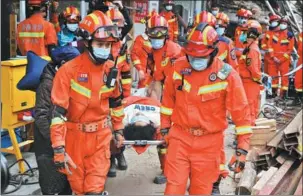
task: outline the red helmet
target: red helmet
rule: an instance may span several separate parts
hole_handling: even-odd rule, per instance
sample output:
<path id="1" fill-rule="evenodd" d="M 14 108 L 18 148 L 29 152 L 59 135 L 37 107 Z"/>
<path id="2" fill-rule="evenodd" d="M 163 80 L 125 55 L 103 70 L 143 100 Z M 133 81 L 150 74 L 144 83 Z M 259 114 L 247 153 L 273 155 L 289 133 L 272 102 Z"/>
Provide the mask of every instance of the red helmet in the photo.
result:
<path id="1" fill-rule="evenodd" d="M 174 5 L 175 4 L 173 0 L 164 0 L 163 5 Z"/>
<path id="2" fill-rule="evenodd" d="M 141 23 L 146 24 L 147 20 L 148 20 L 153 16 L 158 15 L 157 11 L 154 9 L 150 12 L 149 12 L 148 16 L 146 16 L 142 19 L 140 21 Z"/>
<path id="3" fill-rule="evenodd" d="M 248 32 L 250 31 L 254 31 L 260 34 L 262 34 L 262 27 L 260 23 L 258 21 L 254 20 L 249 20 L 247 23 Z"/>
<path id="4" fill-rule="evenodd" d="M 248 10 L 241 8 L 242 9 L 238 10 L 236 16 L 244 18 L 248 18 L 247 19 L 251 17 L 252 17 L 252 12 Z"/>
<path id="5" fill-rule="evenodd" d="M 118 26 L 114 25 L 113 25 L 112 21 L 102 12 L 98 10 L 95 11 L 88 15 L 80 22 L 79 27 L 81 31 L 80 35 L 85 39 L 90 40 L 95 39 L 103 41 L 115 41 L 119 40 Z"/>
<path id="6" fill-rule="evenodd" d="M 70 6 L 66 8 L 63 12 L 63 16 L 66 21 L 71 22 L 78 22 L 76 23 L 80 22 L 81 18 L 79 10 L 75 7 L 74 6 Z"/>
<path id="7" fill-rule="evenodd" d="M 230 20 L 229 19 L 228 15 L 222 12 L 218 13 L 218 14 L 216 18 L 217 18 L 217 25 L 225 27 L 229 26 L 228 25 Z"/>
<path id="8" fill-rule="evenodd" d="M 124 27 L 125 20 L 122 14 L 119 10 L 115 9 L 111 9 L 107 11 L 106 14 L 112 21 L 113 23 L 119 27 Z"/>
<path id="9" fill-rule="evenodd" d="M 168 24 L 165 18 L 161 16 L 157 15 L 153 15 L 147 22 L 147 35 L 151 37 L 156 38 L 168 35 Z"/>
<path id="10" fill-rule="evenodd" d="M 191 56 L 198 57 L 205 57 L 212 53 L 215 50 L 217 42 L 219 37 L 216 31 L 213 27 L 206 23 L 199 23 L 194 29 L 193 28 L 187 38 L 185 45 L 184 44 L 185 53 Z"/>
<path id="11" fill-rule="evenodd" d="M 50 1 L 48 0 L 28 0 L 28 6 L 42 7 L 43 6 L 51 4 L 50 3 Z"/>
<path id="12" fill-rule="evenodd" d="M 269 21 L 270 23 L 274 21 L 280 21 L 281 17 L 278 15 L 274 14 L 270 14 L 269 17 Z"/>
<path id="13" fill-rule="evenodd" d="M 289 24 L 289 20 L 288 17 L 285 16 L 280 19 L 280 23 L 284 23 L 282 22 Z"/>
<path id="14" fill-rule="evenodd" d="M 194 26 L 198 25 L 200 23 L 206 23 L 210 25 L 211 26 L 215 27 L 216 23 L 216 17 L 212 14 L 206 11 L 202 11 L 202 12 L 196 15 L 195 17 Z"/>

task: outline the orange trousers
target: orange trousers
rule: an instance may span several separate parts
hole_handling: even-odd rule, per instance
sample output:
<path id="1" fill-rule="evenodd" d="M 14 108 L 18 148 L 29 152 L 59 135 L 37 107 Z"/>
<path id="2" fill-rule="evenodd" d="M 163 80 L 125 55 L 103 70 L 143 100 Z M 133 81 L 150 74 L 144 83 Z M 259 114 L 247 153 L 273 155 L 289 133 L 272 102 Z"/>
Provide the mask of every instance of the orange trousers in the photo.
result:
<path id="1" fill-rule="evenodd" d="M 289 72 L 290 61 L 287 60 L 279 65 L 277 65 L 274 63 L 270 63 L 268 66 L 268 74 L 271 76 L 278 76 L 278 72 L 282 76 L 287 73 Z M 283 91 L 287 91 L 288 89 L 289 80 L 288 77 L 282 77 L 282 82 L 281 86 Z M 273 88 L 277 89 L 278 87 L 279 82 L 279 78 L 277 77 L 272 79 L 272 88 Z"/>
<path id="2" fill-rule="evenodd" d="M 250 111 L 252 122 L 252 126 L 255 126 L 255 120 L 257 119 L 259 111 L 260 98 L 260 85 L 257 83 L 253 81 L 243 81 L 243 84 L 244 88 L 247 98 L 250 107 Z"/>
<path id="3" fill-rule="evenodd" d="M 213 183 L 216 182 L 220 174 L 219 164 L 220 166 L 220 155 L 223 144 L 223 132 L 219 132 L 214 134 L 210 134 L 199 136 L 194 136 L 189 133 L 178 125 L 174 124 L 171 129 L 168 136 L 168 144 L 167 155 L 165 165 L 165 175 L 167 178 L 167 182 L 165 191 L 165 195 L 185 195 L 188 178 L 190 178 L 190 183 L 189 194 L 206 194 L 210 195 L 212 191 Z"/>
<path id="4" fill-rule="evenodd" d="M 67 176 L 72 189 L 75 194 L 95 193 L 99 193 L 103 191 L 108 172 L 110 165 L 110 143 L 112 136 L 112 131 L 108 128 L 91 133 L 83 132 L 81 131 L 68 129 L 66 136 L 66 151 L 70 156 L 75 163 L 77 167 L 76 169 L 70 168 L 73 174 Z"/>

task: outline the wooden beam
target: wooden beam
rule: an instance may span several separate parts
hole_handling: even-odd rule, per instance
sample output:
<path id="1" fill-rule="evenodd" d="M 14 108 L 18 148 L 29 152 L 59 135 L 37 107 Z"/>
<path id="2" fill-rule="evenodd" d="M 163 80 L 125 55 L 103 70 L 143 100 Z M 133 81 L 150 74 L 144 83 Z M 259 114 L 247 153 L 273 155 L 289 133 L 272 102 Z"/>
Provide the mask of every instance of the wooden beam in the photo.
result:
<path id="1" fill-rule="evenodd" d="M 294 162 L 294 159 L 288 159 L 290 160 L 286 160 L 284 163 L 279 169 L 266 184 L 259 192 L 258 195 L 269 195 L 273 193 L 275 189 L 279 186 L 279 184 L 282 180 L 284 176 L 290 169 Z"/>
<path id="2" fill-rule="evenodd" d="M 259 193 L 259 192 L 271 178 L 278 170 L 278 168 L 274 167 L 270 167 L 268 171 L 265 172 L 257 183 L 253 186 L 252 191 L 252 195 L 258 195 Z"/>

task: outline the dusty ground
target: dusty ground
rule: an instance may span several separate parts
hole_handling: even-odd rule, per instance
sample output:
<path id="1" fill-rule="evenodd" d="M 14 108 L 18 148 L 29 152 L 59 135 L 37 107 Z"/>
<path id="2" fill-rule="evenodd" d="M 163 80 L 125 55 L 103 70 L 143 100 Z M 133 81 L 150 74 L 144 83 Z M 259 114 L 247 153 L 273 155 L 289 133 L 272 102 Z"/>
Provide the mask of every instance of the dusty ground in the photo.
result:
<path id="1" fill-rule="evenodd" d="M 125 155 L 129 166 L 128 170 L 124 171 L 118 171 L 116 178 L 108 178 L 106 185 L 106 189 L 110 194 L 117 195 L 163 195 L 165 187 L 165 185 L 159 185 L 153 184 L 153 179 L 156 174 L 160 173 L 160 164 L 159 164 L 157 152 L 155 147 L 150 147 L 145 153 L 139 156 L 132 148 L 126 148 Z M 234 135 L 233 126 L 231 126 L 225 133 L 225 145 L 227 160 L 229 160 L 233 152 L 232 145 Z M 23 186 L 17 191 L 11 194 L 16 195 L 37 195 L 41 194 L 38 183 L 34 185 L 29 185 Z M 235 184 L 231 177 L 227 177 L 226 179 L 221 182 L 221 191 L 223 195 L 229 195 L 234 194 Z M 24 153 L 24 158 L 29 162 L 32 167 L 36 167 L 35 157 L 33 153 Z M 7 156 L 9 165 L 15 161 L 14 156 Z M 13 174 L 16 174 L 18 171 L 16 165 L 9 171 Z M 38 179 L 36 179 L 29 179 L 34 181 Z"/>

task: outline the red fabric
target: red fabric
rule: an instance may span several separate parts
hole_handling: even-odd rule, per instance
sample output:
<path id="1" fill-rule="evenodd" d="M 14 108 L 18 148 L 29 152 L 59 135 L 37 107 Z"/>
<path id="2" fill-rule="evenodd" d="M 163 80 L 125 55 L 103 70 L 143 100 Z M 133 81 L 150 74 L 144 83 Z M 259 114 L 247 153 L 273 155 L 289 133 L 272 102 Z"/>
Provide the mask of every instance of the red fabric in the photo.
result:
<path id="1" fill-rule="evenodd" d="M 295 79 L 295 87 L 298 92 L 302 92 L 303 87 L 302 84 L 302 67 L 300 70 L 296 72 Z M 300 56 L 298 62 L 297 66 L 300 66 L 302 63 L 302 58 L 303 60 L 302 53 L 303 53 L 302 49 L 303 45 L 302 47 L 302 41 L 303 33 L 302 31 L 299 35 L 298 44 L 298 55 Z"/>
<path id="2" fill-rule="evenodd" d="M 218 52 L 217 56 L 223 61 L 229 64 L 238 72 L 238 65 L 234 43 L 230 38 L 224 37 L 227 38 L 229 41 L 229 43 L 223 41 L 219 41 L 218 46 L 219 51 Z"/>
<path id="3" fill-rule="evenodd" d="M 172 41 L 177 42 L 178 34 L 179 34 L 178 25 L 178 19 L 176 15 L 171 11 L 164 11 L 160 13 L 160 16 L 163 16 L 167 21 L 168 22 L 169 38 Z"/>

